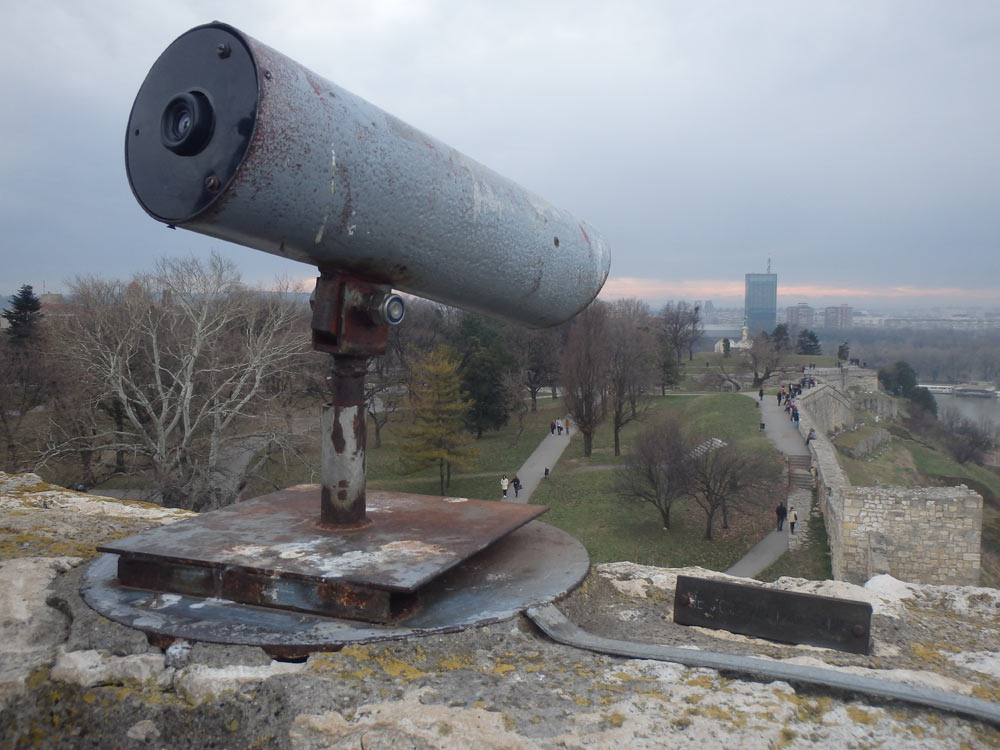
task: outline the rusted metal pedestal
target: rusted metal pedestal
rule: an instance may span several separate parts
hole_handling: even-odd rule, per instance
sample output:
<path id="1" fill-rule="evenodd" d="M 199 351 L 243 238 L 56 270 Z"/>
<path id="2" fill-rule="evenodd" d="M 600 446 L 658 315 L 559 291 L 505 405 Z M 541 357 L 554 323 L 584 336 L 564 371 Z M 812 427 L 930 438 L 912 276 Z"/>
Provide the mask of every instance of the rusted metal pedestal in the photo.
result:
<path id="1" fill-rule="evenodd" d="M 378 493 L 378 500 L 368 506 L 368 524 L 349 530 L 327 528 L 317 511 L 320 491 L 314 484 L 287 489 L 100 546 L 98 551 L 118 554 L 118 583 L 126 586 L 355 619 L 384 624 L 399 621 L 420 608 L 419 591 L 425 584 L 546 511 L 546 507 L 398 493 Z"/>
<path id="2" fill-rule="evenodd" d="M 553 602 L 575 588 L 589 571 L 589 557 L 581 544 L 563 531 L 531 518 L 544 511 L 544 507 L 383 492 L 369 492 L 370 525 L 354 532 L 323 529 L 318 523 L 318 486 L 297 487 L 104 545 L 105 554 L 88 568 L 81 593 L 90 606 L 108 618 L 146 632 L 152 642 L 162 646 L 174 639 L 261 646 L 276 657 L 295 657 L 348 644 L 447 632 L 506 619 L 530 607 Z"/>

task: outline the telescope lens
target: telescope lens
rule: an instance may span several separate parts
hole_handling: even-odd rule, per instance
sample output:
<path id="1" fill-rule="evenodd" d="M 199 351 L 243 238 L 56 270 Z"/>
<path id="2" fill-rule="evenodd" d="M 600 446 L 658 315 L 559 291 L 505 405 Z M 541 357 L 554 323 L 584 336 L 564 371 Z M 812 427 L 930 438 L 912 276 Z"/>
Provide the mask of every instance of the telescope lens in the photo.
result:
<path id="1" fill-rule="evenodd" d="M 385 306 L 385 317 L 388 323 L 392 325 L 399 324 L 403 319 L 405 311 L 405 306 L 403 300 L 400 296 L 393 294 L 387 300 Z"/>
<path id="2" fill-rule="evenodd" d="M 161 137 L 164 147 L 179 155 L 188 156 L 199 153 L 210 142 L 214 126 L 214 114 L 211 104 L 203 93 L 195 91 L 175 95 L 164 109 L 161 119 Z"/>

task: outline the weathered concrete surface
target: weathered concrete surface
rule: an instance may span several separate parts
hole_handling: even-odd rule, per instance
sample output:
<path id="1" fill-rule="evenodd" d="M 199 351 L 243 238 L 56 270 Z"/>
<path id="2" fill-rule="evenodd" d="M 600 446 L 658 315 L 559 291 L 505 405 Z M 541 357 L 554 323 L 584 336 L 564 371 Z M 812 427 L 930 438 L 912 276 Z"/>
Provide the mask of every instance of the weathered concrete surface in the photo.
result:
<path id="1" fill-rule="evenodd" d="M 847 747 L 923 748 L 1000 747 L 999 729 L 942 713 L 794 687 L 782 682 L 762 683 L 661 662 L 622 659 L 575 650 L 549 642 L 524 618 L 463 632 L 319 653 L 300 663 L 277 662 L 256 648 L 176 643 L 165 651 L 149 645 L 143 635 L 106 620 L 89 609 L 77 595 L 84 562 L 94 554 L 65 555 L 64 541 L 45 531 L 60 526 L 80 549 L 109 537 L 168 520 L 161 508 L 104 501 L 0 475 L 0 705 L 1 747 L 88 748 L 475 748 Z M 872 656 L 780 644 L 672 624 L 671 602 L 677 573 L 723 576 L 704 570 L 666 570 L 621 563 L 598 566 L 582 587 L 559 606 L 582 628 L 606 636 L 826 665 L 996 700 L 1000 698 L 1000 591 L 973 587 L 915 586 L 880 575 L 865 586 L 782 578 L 779 588 L 869 600 L 874 608 Z"/>

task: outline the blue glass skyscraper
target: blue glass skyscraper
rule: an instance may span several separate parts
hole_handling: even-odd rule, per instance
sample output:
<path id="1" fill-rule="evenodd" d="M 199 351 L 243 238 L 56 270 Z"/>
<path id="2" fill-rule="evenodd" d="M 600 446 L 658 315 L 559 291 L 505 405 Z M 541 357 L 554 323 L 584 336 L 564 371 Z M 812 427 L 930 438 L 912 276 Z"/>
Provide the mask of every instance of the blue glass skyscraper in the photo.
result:
<path id="1" fill-rule="evenodd" d="M 777 275 L 770 273 L 747 273 L 745 277 L 745 324 L 749 329 L 750 338 L 756 337 L 762 330 L 770 334 L 776 326 L 777 308 L 776 292 L 777 288 Z"/>

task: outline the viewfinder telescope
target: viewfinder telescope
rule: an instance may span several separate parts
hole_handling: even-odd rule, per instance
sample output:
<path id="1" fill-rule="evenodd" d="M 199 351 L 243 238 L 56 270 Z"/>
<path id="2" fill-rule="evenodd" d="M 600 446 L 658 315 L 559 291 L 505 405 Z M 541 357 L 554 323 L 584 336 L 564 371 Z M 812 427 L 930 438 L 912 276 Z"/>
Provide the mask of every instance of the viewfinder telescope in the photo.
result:
<path id="1" fill-rule="evenodd" d="M 226 24 L 214 23 L 193 28 L 174 41 L 152 66 L 133 104 L 126 137 L 126 167 L 133 194 L 148 214 L 161 222 L 317 266 L 322 273 L 348 275 L 448 304 L 506 318 L 539 328 L 568 320 L 593 300 L 606 280 L 610 262 L 608 248 L 596 230 L 502 176 Z"/>

